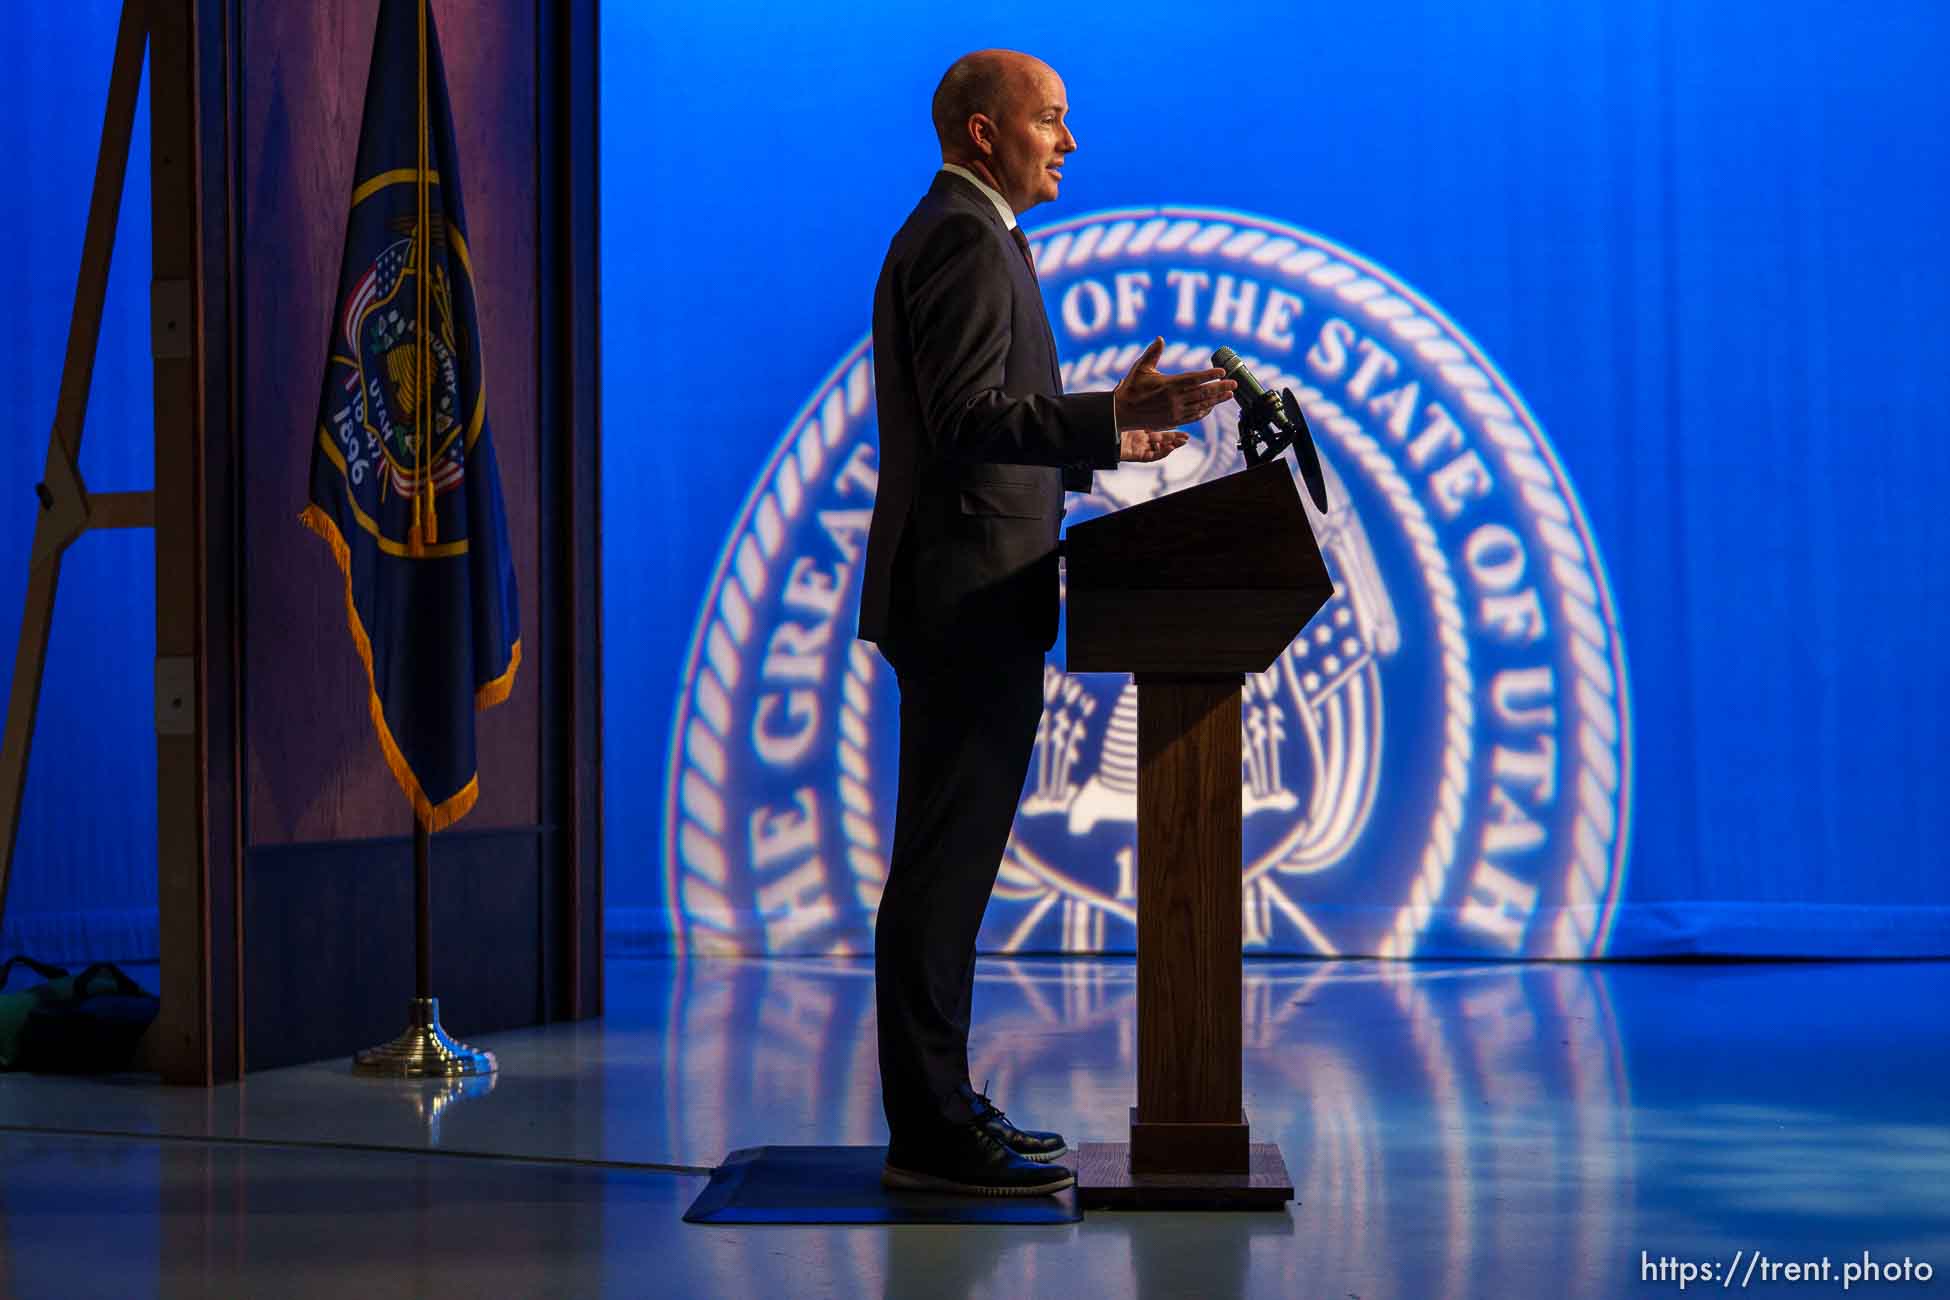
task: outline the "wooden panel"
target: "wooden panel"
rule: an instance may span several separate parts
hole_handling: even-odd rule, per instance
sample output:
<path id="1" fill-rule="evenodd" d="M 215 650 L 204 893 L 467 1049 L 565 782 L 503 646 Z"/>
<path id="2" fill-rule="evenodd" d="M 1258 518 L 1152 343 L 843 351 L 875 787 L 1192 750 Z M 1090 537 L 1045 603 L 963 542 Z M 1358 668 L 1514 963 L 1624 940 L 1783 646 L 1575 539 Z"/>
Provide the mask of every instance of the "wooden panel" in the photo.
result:
<path id="1" fill-rule="evenodd" d="M 155 428 L 154 481 L 157 664 L 189 684 L 188 725 L 157 736 L 158 900 L 162 1003 L 148 1052 L 166 1081 L 199 1085 L 237 1077 L 241 1070 L 236 998 L 235 860 L 226 850 L 231 847 L 229 658 L 227 610 L 209 621 L 203 561 L 207 520 L 202 456 L 208 407 L 216 407 L 218 438 L 228 429 L 224 366 L 206 372 L 205 356 L 212 347 L 224 354 L 227 314 L 198 275 L 207 240 L 198 115 L 198 17 L 194 5 L 150 5 L 152 276 L 157 290 L 152 317 Z M 213 769 L 221 776 L 211 804 L 205 774 Z M 207 642 L 213 630 L 221 641 L 213 661 Z"/>
<path id="2" fill-rule="evenodd" d="M 343 585 L 325 547 L 295 522 L 305 501 L 319 389 L 342 249 L 378 0 L 319 0 L 307 4 L 239 5 L 238 151 L 241 426 L 249 432 L 243 458 L 247 823 L 252 846 L 402 833 L 408 811 L 371 734 L 363 672 L 344 628 Z M 501 0 L 435 0 L 456 120 L 487 370 L 490 421 L 499 457 L 521 600 L 525 656 L 539 662 L 546 633 L 539 615 L 536 359 L 536 164 L 533 6 Z M 526 671 L 511 700 L 480 720 L 483 798 L 467 827 L 534 824 L 539 818 L 540 722 L 534 674 Z"/>
<path id="3" fill-rule="evenodd" d="M 1121 1143 L 1082 1143 L 1077 1155 L 1077 1198 L 1083 1209 L 1158 1210 L 1280 1210 L 1295 1197 L 1292 1180 L 1278 1145 L 1254 1142 L 1250 1148 L 1247 1173 L 1142 1174 L 1131 1171 L 1129 1145 Z M 1245 1285 L 1227 1286 L 1218 1277 L 1227 1260 L 1215 1256 L 1212 1284 L 1205 1290 L 1212 1295 L 1244 1294 Z"/>
<path id="4" fill-rule="evenodd" d="M 1250 1127 L 1242 1112 L 1234 1123 L 1145 1122 L 1139 1118 L 1137 1107 L 1132 1107 L 1129 1124 L 1130 1167 L 1133 1173 L 1165 1172 L 1170 1173 L 1244 1173 L 1250 1170 Z"/>
<path id="5" fill-rule="evenodd" d="M 1071 671 L 1201 672 L 1263 672 L 1334 591 L 1284 459 L 1205 483 L 1076 526 L 1066 536 L 1067 664 Z"/>
<path id="6" fill-rule="evenodd" d="M 1139 677 L 1137 1102 L 1139 1117 L 1148 1122 L 1233 1124 L 1241 1115 L 1242 919 L 1240 751 L 1240 679 Z"/>
<path id="7" fill-rule="evenodd" d="M 410 836 L 386 839 L 252 849 L 247 866 L 246 921 L 251 936 L 307 936 L 302 946 L 253 942 L 246 948 L 248 999 L 246 1018 L 251 1070 L 349 1054 L 392 1038 L 404 1027 L 414 979 L 412 846 Z M 535 831 L 502 831 L 437 834 L 432 843 L 433 984 L 446 1027 L 458 1038 L 531 1024 L 541 1020 L 545 935 L 536 900 L 553 885 L 545 878 L 544 837 Z"/>
<path id="8" fill-rule="evenodd" d="M 543 431 L 538 402 L 538 188 L 541 163 L 537 136 L 536 4 L 509 0 L 433 0 L 440 27 L 474 261 L 491 424 L 503 482 L 511 548 L 516 558 L 524 655 L 524 679 L 508 702 L 480 716 L 478 738 L 482 800 L 464 824 L 471 830 L 536 824 L 541 820 L 542 741 L 539 678 L 548 655 L 550 626 L 544 619 L 540 570 Z"/>
<path id="9" fill-rule="evenodd" d="M 596 0 L 538 5 L 537 85 L 543 125 L 538 138 L 542 177 L 554 179 L 540 193 L 540 339 L 543 358 L 538 399 L 543 416 L 542 497 L 542 570 L 550 590 L 559 594 L 542 716 L 545 753 L 566 757 L 545 766 L 542 815 L 547 824 L 561 827 L 568 868 L 561 905 L 570 919 L 557 963 L 563 996 L 549 1002 L 556 1013 L 576 1017 L 601 1014 L 602 894 L 600 453 L 599 86 Z"/>
<path id="10" fill-rule="evenodd" d="M 1153 588 L 1304 588 L 1326 582 L 1326 574 L 1285 459 L 1192 486 L 1081 524 L 1069 530 L 1066 545 L 1072 581 L 1095 587 L 1142 586 Z"/>
<path id="11" fill-rule="evenodd" d="M 1085 588 L 1072 584 L 1066 607 L 1068 672 L 1258 673 L 1269 667 L 1331 594 L 1274 589 L 1159 590 L 1138 588 Z"/>
<path id="12" fill-rule="evenodd" d="M 238 327 L 232 300 L 235 218 L 233 151 L 235 56 L 230 0 L 195 0 L 195 70 L 200 284 L 196 296 L 196 344 L 202 375 L 199 461 L 202 535 L 197 555 L 202 589 L 201 708 L 206 898 L 204 921 L 208 933 L 212 1083 L 239 1079 L 246 1068 L 243 1033 L 243 900 L 241 580 L 238 539 L 242 520 L 236 362 Z M 161 71 L 152 60 L 152 95 L 161 90 Z"/>
<path id="13" fill-rule="evenodd" d="M 377 752 L 366 713 L 364 675 L 344 631 L 342 583 L 324 548 L 295 522 L 306 495 L 317 394 L 337 279 L 377 0 L 278 5 L 201 0 L 162 8 L 153 60 L 157 278 L 201 276 L 163 300 L 194 303 L 192 352 L 157 367 L 159 647 L 189 647 L 200 668 L 198 734 L 164 740 L 162 886 L 168 932 L 157 1059 L 171 1078 L 195 1082 L 352 1051 L 393 1036 L 403 1024 L 413 971 L 412 865 L 405 804 Z M 433 987 L 454 1030 L 472 1035 L 600 1009 L 598 544 L 595 2 L 433 0 L 444 32 L 474 256 L 493 422 L 520 585 L 525 668 L 513 700 L 482 718 L 483 804 L 458 832 L 435 837 Z M 201 772 L 201 787 L 172 787 L 169 772 Z M 200 854 L 171 844 L 200 825 Z"/>

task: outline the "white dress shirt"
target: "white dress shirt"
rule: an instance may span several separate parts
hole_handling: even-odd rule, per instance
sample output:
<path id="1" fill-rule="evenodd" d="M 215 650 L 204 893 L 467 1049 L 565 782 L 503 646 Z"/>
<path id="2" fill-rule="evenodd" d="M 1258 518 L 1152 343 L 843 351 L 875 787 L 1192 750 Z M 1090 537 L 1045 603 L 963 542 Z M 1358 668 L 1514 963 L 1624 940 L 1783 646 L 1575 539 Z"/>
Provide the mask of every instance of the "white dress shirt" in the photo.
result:
<path id="1" fill-rule="evenodd" d="M 990 200 L 1003 220 L 1006 227 L 1013 230 L 1018 226 L 1016 214 L 1006 199 L 970 170 L 957 164 L 943 163 L 941 170 L 958 176 L 970 182 Z"/>

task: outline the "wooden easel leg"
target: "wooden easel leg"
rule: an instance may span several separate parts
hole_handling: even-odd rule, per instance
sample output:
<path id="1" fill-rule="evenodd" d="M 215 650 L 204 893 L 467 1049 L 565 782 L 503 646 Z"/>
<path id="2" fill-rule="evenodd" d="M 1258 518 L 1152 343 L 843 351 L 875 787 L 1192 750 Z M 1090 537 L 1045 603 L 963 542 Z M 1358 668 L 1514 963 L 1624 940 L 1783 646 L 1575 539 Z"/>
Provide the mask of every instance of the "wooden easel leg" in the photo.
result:
<path id="1" fill-rule="evenodd" d="M 0 915 L 3 915 L 27 772 L 27 763 L 38 705 L 61 561 L 58 552 L 30 571 L 8 705 L 4 738 L 0 743 L 0 817 L 4 817 L 5 853 L 0 859 Z"/>

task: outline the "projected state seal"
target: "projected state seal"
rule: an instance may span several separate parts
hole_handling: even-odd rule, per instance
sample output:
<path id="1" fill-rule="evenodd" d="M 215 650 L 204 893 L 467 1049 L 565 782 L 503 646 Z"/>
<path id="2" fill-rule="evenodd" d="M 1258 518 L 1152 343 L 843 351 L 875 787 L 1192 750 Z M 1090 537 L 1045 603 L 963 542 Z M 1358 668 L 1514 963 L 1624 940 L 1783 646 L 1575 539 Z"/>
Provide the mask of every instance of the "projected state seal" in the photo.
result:
<path id="1" fill-rule="evenodd" d="M 1162 208 L 1099 213 L 1042 229 L 1031 240 L 1070 392 L 1111 387 L 1153 336 L 1167 339 L 1161 370 L 1201 368 L 1217 346 L 1233 347 L 1267 387 L 1292 387 L 1314 431 L 1328 484 L 1328 510 L 1305 506 L 1337 592 L 1267 672 L 1245 678 L 1242 706 L 1245 938 L 1248 951 L 1344 955 L 1584 956 L 1602 954 L 1629 844 L 1631 727 L 1623 642 L 1597 550 L 1560 461 L 1520 398 L 1470 339 L 1430 304 L 1372 262 L 1303 229 L 1227 211 Z M 866 953 L 885 870 L 896 792 L 897 687 L 875 649 L 855 639 L 859 578 L 878 465 L 869 341 L 837 364 L 787 430 L 730 532 L 692 637 L 668 767 L 664 869 L 685 952 Z M 985 951 L 1130 951 L 1135 942 L 1136 694 L 1127 675 L 1066 673 L 1061 638 L 1048 663 L 1035 753 L 981 939 Z M 1091 493 L 1070 498 L 1069 524 L 1244 468 L 1230 403 L 1166 461 L 1098 473 Z"/>

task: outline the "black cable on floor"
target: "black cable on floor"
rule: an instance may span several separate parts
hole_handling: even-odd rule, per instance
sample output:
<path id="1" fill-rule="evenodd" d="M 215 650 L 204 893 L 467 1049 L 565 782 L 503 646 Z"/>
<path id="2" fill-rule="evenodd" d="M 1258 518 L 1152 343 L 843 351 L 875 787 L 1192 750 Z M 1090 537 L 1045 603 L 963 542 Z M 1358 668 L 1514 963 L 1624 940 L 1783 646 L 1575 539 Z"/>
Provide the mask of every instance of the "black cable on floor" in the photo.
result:
<path id="1" fill-rule="evenodd" d="M 371 1143 L 337 1142 L 318 1140 L 260 1138 L 213 1135 L 189 1135 L 123 1130 L 64 1128 L 0 1123 L 0 1133 L 38 1136 L 100 1138 L 149 1142 L 422 1156 L 640 1172 L 707 1176 L 715 1171 L 712 1167 L 571 1157 L 526 1155 L 496 1152 L 408 1147 Z"/>

